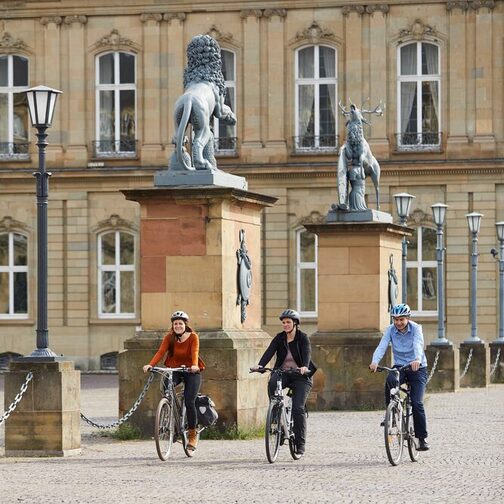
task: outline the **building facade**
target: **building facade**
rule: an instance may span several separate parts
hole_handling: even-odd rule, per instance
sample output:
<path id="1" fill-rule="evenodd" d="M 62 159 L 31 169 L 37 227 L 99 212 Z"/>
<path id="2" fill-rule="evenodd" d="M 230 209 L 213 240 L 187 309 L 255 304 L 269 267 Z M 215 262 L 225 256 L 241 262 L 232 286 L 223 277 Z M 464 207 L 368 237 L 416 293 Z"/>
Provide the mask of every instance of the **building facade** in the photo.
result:
<path id="1" fill-rule="evenodd" d="M 277 197 L 279 202 L 263 214 L 263 261 L 262 308 L 264 329 L 273 334 L 278 330 L 278 315 L 286 306 L 300 310 L 308 334 L 317 329 L 317 238 L 306 231 L 302 224 L 321 221 L 337 200 L 336 169 L 338 150 L 345 138 L 345 117 L 340 113 L 352 103 L 371 112 L 381 102 L 386 112 L 363 130 L 381 167 L 380 208 L 395 215 L 393 194 L 406 191 L 416 196 L 409 224 L 415 231 L 408 248 L 408 300 L 429 341 L 437 337 L 437 269 L 435 259 L 436 236 L 430 206 L 438 202 L 448 204 L 446 231 L 446 309 L 447 337 L 456 344 L 470 337 L 470 241 L 465 215 L 474 210 L 484 214 L 480 235 L 478 294 L 479 336 L 491 342 L 497 336 L 498 270 L 489 250 L 496 244 L 495 222 L 504 220 L 504 2 L 496 0 L 462 1 L 348 1 L 190 2 L 64 0 L 20 2 L 0 2 L 0 359 L 4 365 L 12 355 L 29 353 L 35 346 L 36 300 L 36 205 L 33 172 L 38 166 L 35 135 L 30 126 L 23 91 L 39 83 L 62 90 L 48 139 L 47 166 L 51 172 L 49 214 L 49 329 L 51 349 L 72 358 L 82 370 L 113 367 L 116 354 L 140 323 L 139 207 L 125 199 L 120 190 L 152 186 L 154 173 L 165 167 L 173 148 L 173 106 L 182 88 L 186 45 L 195 34 L 208 33 L 221 43 L 228 102 L 238 116 L 236 127 L 214 124 L 215 144 L 220 168 L 247 177 L 249 190 Z M 375 208 L 374 188 L 367 181 L 368 205 Z M 185 307 L 197 322 L 201 307 Z M 167 306 L 166 323 L 173 308 Z"/>

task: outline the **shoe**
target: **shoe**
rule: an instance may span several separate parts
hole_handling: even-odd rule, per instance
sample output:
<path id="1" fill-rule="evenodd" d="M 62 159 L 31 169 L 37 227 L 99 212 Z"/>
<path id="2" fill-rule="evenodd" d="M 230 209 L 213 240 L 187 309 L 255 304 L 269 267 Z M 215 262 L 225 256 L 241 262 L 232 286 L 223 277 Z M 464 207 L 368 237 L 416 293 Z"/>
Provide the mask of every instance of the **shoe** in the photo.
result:
<path id="1" fill-rule="evenodd" d="M 418 447 L 418 451 L 428 451 L 430 447 L 426 440 L 420 437 Z"/>
<path id="2" fill-rule="evenodd" d="M 384 427 L 385 425 L 385 420 L 382 420 L 380 424 L 380 427 Z"/>
<path id="3" fill-rule="evenodd" d="M 196 429 L 189 429 L 188 432 L 188 443 L 187 447 L 188 449 L 193 451 L 196 449 L 198 440 L 197 431 Z"/>
<path id="4" fill-rule="evenodd" d="M 300 456 L 304 455 L 305 451 L 305 446 L 303 445 L 297 445 L 295 450 L 296 454 Z"/>

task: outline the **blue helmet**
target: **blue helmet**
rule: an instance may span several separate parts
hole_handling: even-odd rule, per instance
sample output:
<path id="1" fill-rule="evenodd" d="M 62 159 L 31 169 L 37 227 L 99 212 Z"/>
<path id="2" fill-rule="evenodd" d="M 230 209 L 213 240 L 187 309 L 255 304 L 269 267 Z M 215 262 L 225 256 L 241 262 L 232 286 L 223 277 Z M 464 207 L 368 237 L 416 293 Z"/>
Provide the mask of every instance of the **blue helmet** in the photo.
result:
<path id="1" fill-rule="evenodd" d="M 396 305 L 392 307 L 390 314 L 391 316 L 395 318 L 402 317 L 409 317 L 411 316 L 411 312 L 410 307 L 406 304 L 401 303 Z"/>

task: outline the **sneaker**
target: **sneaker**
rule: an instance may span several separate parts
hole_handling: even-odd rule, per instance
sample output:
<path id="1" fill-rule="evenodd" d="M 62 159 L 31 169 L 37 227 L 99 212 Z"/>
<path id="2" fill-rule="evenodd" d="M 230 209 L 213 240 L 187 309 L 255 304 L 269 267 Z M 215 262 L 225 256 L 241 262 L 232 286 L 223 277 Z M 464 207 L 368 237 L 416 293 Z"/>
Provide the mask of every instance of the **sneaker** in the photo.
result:
<path id="1" fill-rule="evenodd" d="M 418 447 L 418 451 L 428 451 L 430 447 L 426 440 L 424 438 L 420 438 L 419 440 Z"/>

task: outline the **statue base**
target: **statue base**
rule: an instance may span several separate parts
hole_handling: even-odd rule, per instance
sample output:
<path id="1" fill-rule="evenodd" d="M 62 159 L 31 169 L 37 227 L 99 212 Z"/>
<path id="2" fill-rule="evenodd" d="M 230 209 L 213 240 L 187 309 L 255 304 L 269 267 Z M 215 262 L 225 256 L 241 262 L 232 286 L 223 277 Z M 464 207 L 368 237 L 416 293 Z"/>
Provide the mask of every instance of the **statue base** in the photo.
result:
<path id="1" fill-rule="evenodd" d="M 248 185 L 245 178 L 224 172 L 220 170 L 204 170 L 178 171 L 169 169 L 161 171 L 155 173 L 154 181 L 154 185 L 158 187 L 188 186 L 212 186 L 227 187 L 244 190 L 248 190 Z"/>
<path id="2" fill-rule="evenodd" d="M 334 207 L 328 213 L 326 219 L 326 223 L 337 222 L 377 222 L 390 224 L 393 223 L 393 218 L 391 214 L 368 208 L 365 210 L 340 210 Z"/>

